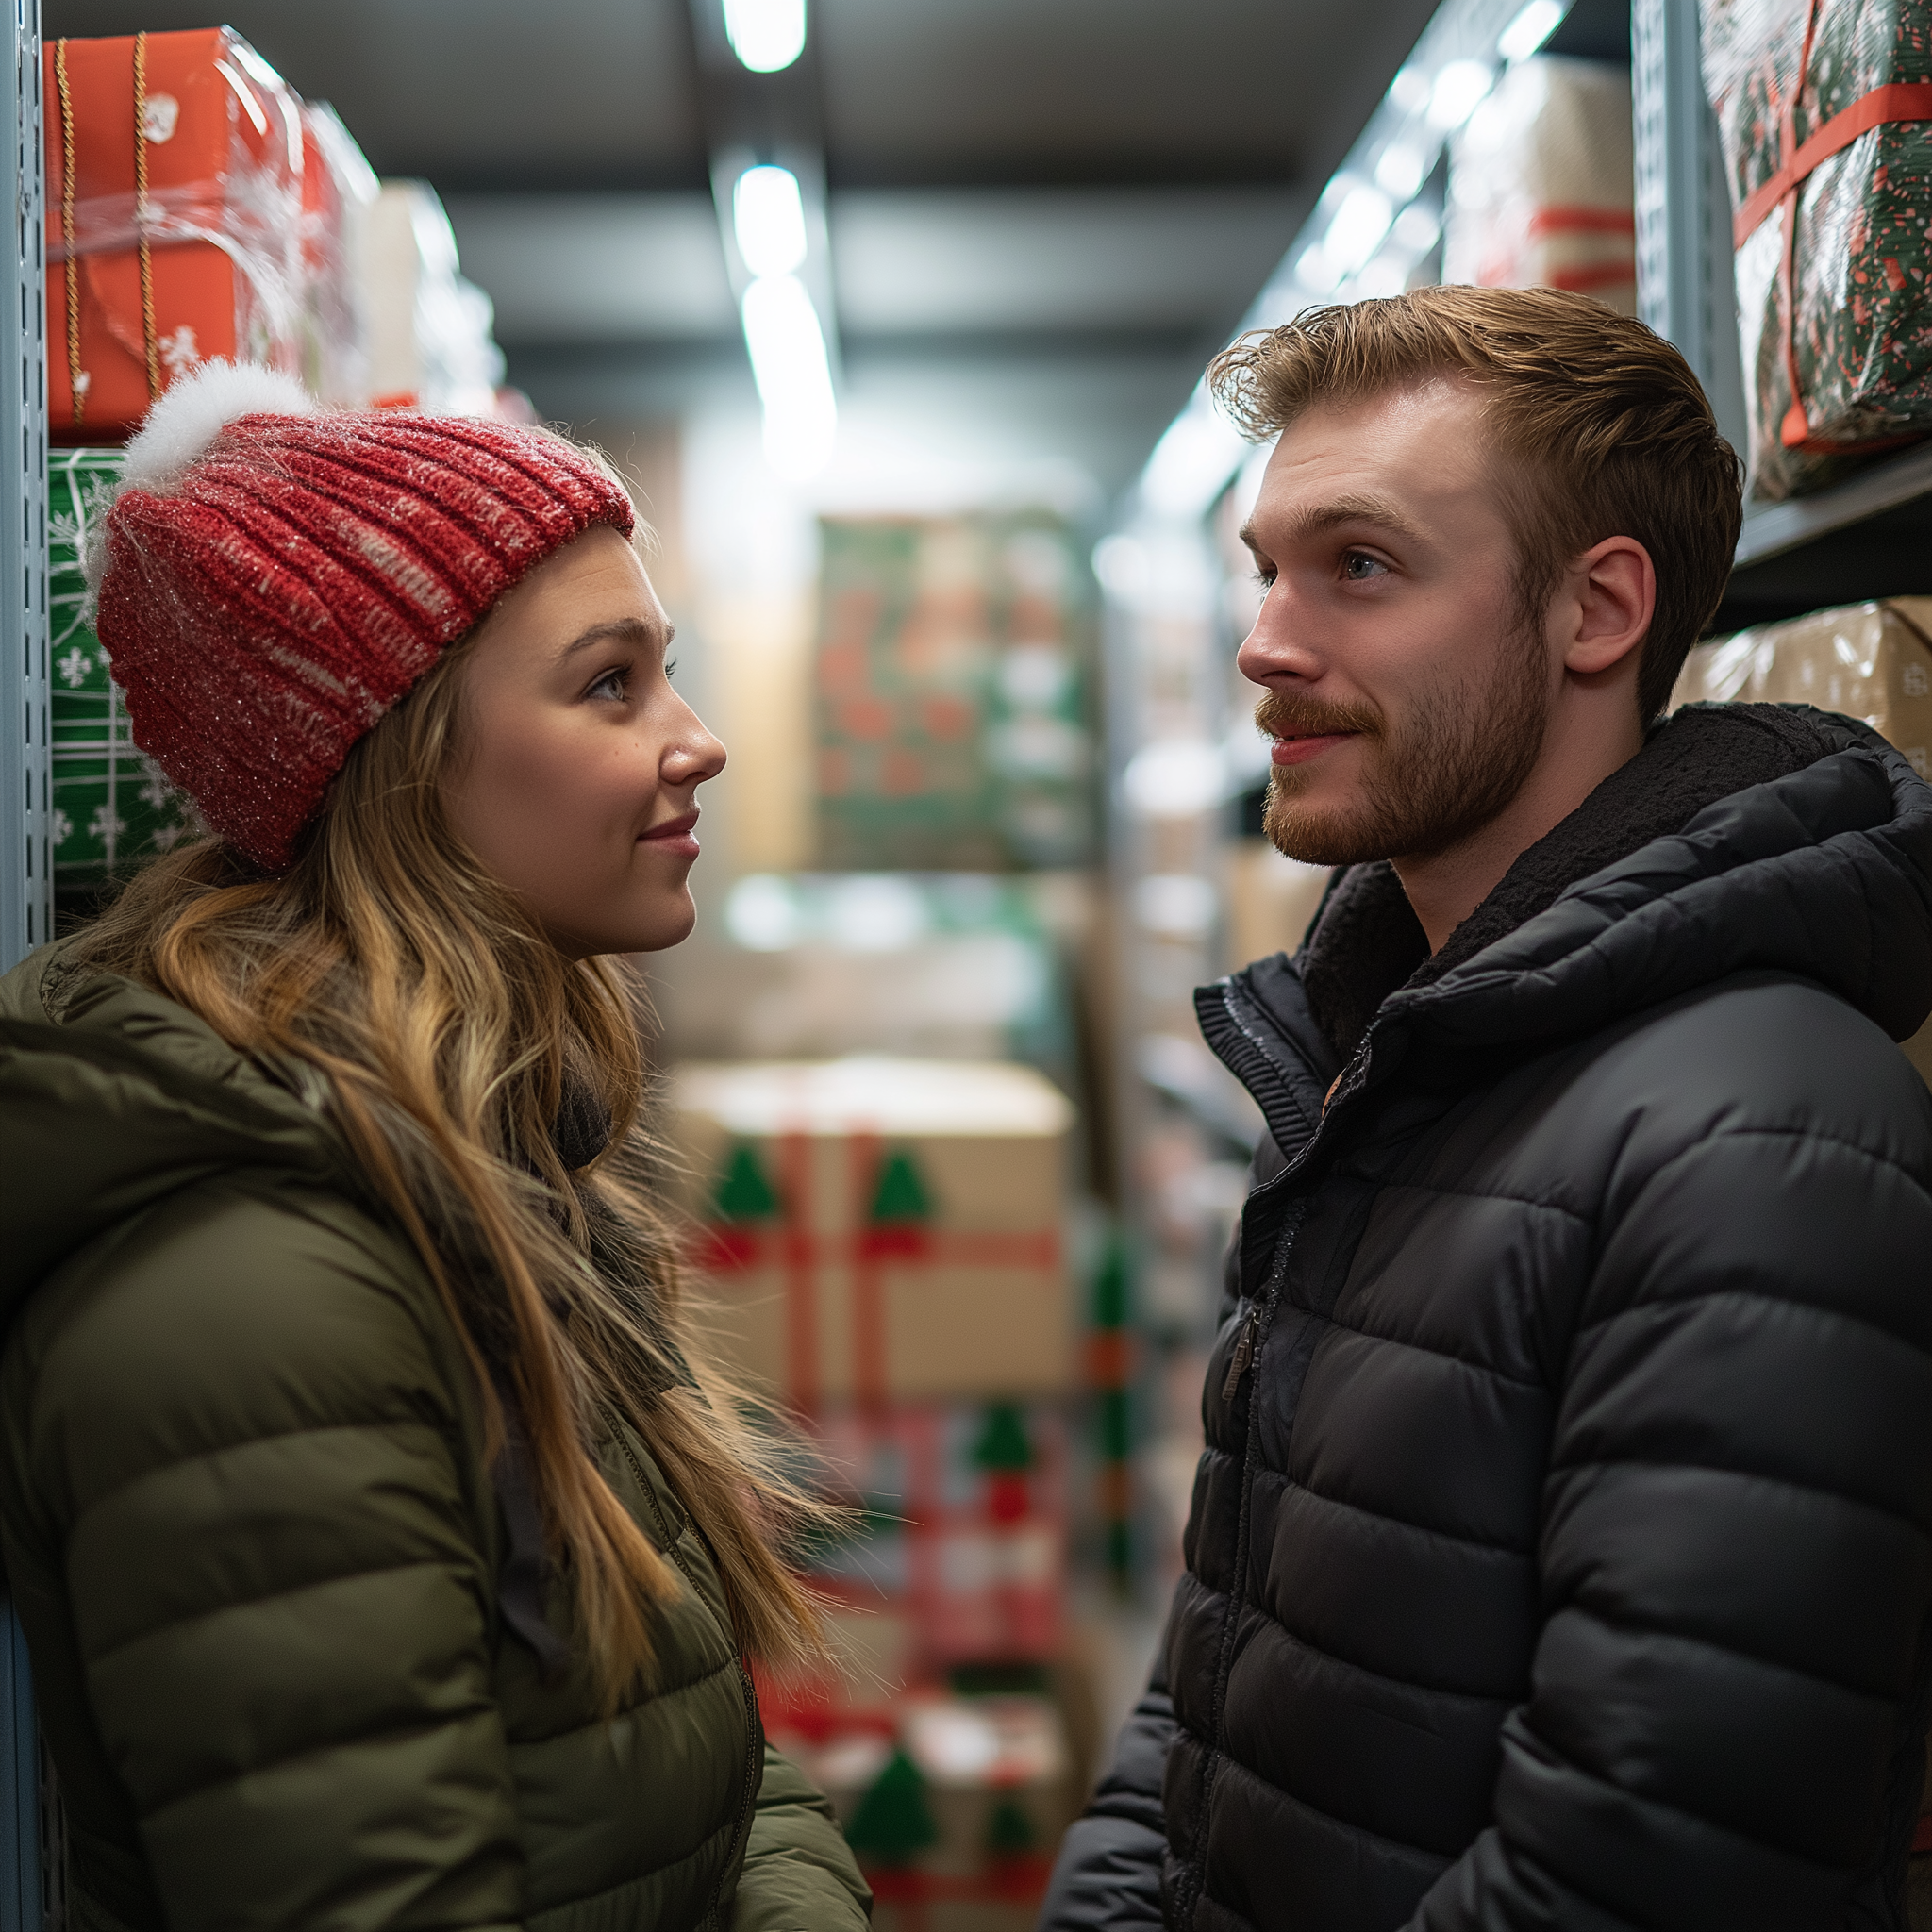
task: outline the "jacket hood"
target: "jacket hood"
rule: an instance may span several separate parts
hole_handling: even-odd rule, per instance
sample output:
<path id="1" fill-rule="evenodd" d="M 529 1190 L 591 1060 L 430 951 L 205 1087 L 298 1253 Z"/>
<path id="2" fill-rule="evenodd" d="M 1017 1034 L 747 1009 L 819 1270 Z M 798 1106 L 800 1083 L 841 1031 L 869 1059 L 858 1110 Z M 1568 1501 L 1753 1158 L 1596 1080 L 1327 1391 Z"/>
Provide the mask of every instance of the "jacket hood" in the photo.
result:
<path id="1" fill-rule="evenodd" d="M 227 1044 L 192 1012 L 150 989 L 112 974 L 75 975 L 59 943 L 38 952 L 0 980 L 0 1172 L 8 1175 L 0 1220 L 0 1335 L 39 1281 L 91 1241 L 175 1191 L 224 1171 L 252 1169 L 333 1189 L 357 1188 L 346 1151 L 316 1108 Z"/>
<path id="2" fill-rule="evenodd" d="M 1761 969 L 1806 978 L 1844 998 L 1898 1041 L 1915 1032 L 1932 1009 L 1932 786 L 1869 727 L 1801 706 L 1694 705 L 1653 730 L 1642 750 L 1516 863 L 1434 958 L 1391 868 L 1384 862 L 1338 872 L 1302 951 L 1261 962 L 1196 996 L 1208 1041 L 1257 1094 L 1271 1121 L 1291 1089 L 1346 1067 L 1343 1092 L 1403 1060 L 1448 1067 L 1541 1052 L 1737 973 Z M 1254 1023 L 1293 1042 L 1304 1067 L 1293 1074 L 1254 1036 Z M 1306 1093 L 1291 1113 L 1306 1127 Z"/>

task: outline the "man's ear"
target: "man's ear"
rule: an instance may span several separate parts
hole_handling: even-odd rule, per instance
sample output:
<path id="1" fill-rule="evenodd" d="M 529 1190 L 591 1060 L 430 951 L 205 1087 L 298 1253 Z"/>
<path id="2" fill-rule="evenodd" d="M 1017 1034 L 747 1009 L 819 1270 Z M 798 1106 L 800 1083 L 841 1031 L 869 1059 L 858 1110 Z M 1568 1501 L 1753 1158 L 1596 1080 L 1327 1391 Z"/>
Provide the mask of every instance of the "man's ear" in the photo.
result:
<path id="1" fill-rule="evenodd" d="M 1578 557 L 1567 573 L 1558 612 L 1572 634 L 1562 640 L 1565 669 L 1581 676 L 1612 670 L 1639 648 L 1650 629 L 1656 604 L 1656 574 L 1647 550 L 1635 539 L 1619 535 L 1605 540 Z"/>

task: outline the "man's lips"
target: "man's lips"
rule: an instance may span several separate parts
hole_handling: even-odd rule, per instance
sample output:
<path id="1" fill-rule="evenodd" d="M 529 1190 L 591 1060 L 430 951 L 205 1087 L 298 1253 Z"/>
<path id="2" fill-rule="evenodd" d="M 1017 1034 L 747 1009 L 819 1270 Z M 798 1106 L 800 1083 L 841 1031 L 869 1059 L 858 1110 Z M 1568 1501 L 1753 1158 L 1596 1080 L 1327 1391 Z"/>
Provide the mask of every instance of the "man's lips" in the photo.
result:
<path id="1" fill-rule="evenodd" d="M 696 808 L 650 828 L 640 836 L 638 843 L 649 843 L 658 848 L 682 852 L 691 857 L 698 855 L 699 845 L 694 834 L 700 814 Z"/>
<path id="2" fill-rule="evenodd" d="M 1358 734 L 1354 732 L 1278 736 L 1274 738 L 1271 746 L 1271 762 L 1278 766 L 1294 765 L 1307 761 Z"/>

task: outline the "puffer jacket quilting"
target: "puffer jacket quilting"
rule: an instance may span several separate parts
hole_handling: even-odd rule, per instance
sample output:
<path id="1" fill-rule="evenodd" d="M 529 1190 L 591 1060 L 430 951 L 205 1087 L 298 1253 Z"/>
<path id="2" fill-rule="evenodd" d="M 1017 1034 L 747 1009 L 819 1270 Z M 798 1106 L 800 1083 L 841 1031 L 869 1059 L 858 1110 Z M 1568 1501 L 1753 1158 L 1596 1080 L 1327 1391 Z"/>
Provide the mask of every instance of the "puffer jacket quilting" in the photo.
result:
<path id="1" fill-rule="evenodd" d="M 368 1198 L 337 1136 L 307 1103 L 158 993 L 102 974 L 71 990 L 50 1014 L 41 991 L 61 965 L 58 946 L 0 980 L 0 1168 L 8 1176 L 0 1265 L 0 1550 L 32 1654 L 41 1715 L 66 1800 L 75 1922 L 96 1932 L 529 1926 L 550 1932 L 862 1926 L 866 1893 L 825 1803 L 764 1740 L 710 1555 L 640 1441 L 610 1418 L 599 1453 L 616 1493 L 688 1581 L 658 1619 L 656 1680 L 608 1722 L 582 1662 L 550 1676 L 500 1614 L 508 1540 L 465 1353 L 419 1260 Z M 570 1627 L 559 1588 L 547 1620 Z"/>
<path id="2" fill-rule="evenodd" d="M 1324 943 L 1390 927 L 1386 867 L 1343 877 L 1301 957 L 1266 961 L 1201 994 L 1204 1033 L 1261 1104 L 1269 1128 L 1229 1262 L 1229 1295 L 1204 1396 L 1207 1437 L 1161 1668 L 1112 1775 L 1065 1847 L 1042 1924 L 1317 1932 L 1891 1927 L 1922 1779 L 1932 1619 L 1932 1094 L 1893 1045 L 1932 1006 L 1932 791 L 1870 734 L 1809 713 L 1738 714 L 1668 726 L 1620 786 L 1753 730 L 1784 741 L 1765 774 L 1530 902 L 1449 962 L 1353 960 L 1357 976 L 1386 974 L 1354 1052 L 1317 1011 Z M 1551 838 L 1571 858 L 1605 834 L 1602 798 Z M 1500 896 L 1554 862 L 1532 849 Z"/>

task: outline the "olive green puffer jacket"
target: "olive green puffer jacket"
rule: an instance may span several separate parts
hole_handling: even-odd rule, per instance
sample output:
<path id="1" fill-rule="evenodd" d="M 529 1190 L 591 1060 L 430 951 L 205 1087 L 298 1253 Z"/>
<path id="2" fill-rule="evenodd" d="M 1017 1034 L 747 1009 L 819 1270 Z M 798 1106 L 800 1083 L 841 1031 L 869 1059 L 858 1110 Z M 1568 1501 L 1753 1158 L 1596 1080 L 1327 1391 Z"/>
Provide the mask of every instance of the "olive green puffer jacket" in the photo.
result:
<path id="1" fill-rule="evenodd" d="M 549 1932 L 848 1932 L 864 1924 L 870 1899 L 824 1799 L 763 1739 L 707 1549 L 634 1435 L 606 1440 L 602 1464 L 620 1496 L 689 1582 L 659 1621 L 654 1690 L 605 1723 L 580 1666 L 550 1681 L 498 1613 L 507 1533 L 483 1459 L 478 1407 L 461 1347 L 418 1259 L 369 1205 L 340 1140 L 311 1108 L 177 1005 L 130 982 L 101 975 L 64 985 L 56 946 L 0 979 L 0 1552 L 31 1651 L 43 1726 L 68 1803 L 75 1916 L 83 1932 L 525 1927 Z"/>

